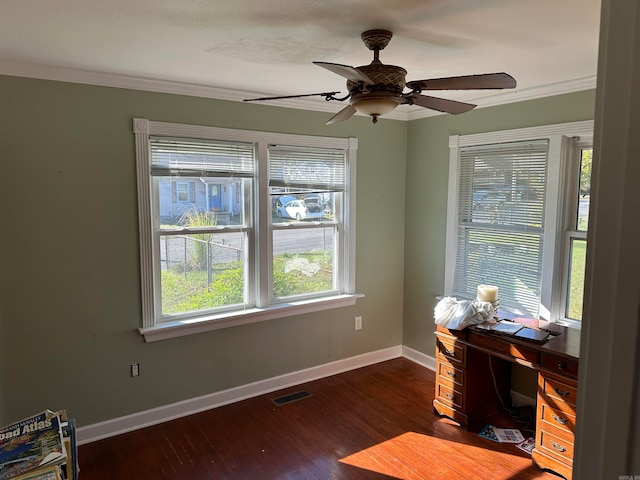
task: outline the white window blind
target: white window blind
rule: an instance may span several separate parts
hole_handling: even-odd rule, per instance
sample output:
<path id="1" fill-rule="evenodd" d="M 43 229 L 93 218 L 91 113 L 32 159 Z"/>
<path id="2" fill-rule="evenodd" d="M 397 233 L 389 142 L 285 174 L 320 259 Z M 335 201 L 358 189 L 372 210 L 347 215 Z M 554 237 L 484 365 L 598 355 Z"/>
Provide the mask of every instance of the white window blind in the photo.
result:
<path id="1" fill-rule="evenodd" d="M 545 196 L 549 142 L 545 140 L 517 142 L 465 147 L 460 148 L 458 186 L 457 235 L 456 255 L 451 294 L 465 298 L 475 298 L 478 284 L 490 284 L 499 286 L 500 306 L 516 313 L 538 316 L 541 291 Z"/>
<path id="2" fill-rule="evenodd" d="M 249 177 L 253 176 L 254 160 L 254 146 L 250 143 L 227 142 L 206 140 L 192 140 L 183 138 L 151 137 L 149 141 L 151 158 L 151 175 L 156 176 L 211 177 Z"/>
<path id="3" fill-rule="evenodd" d="M 269 153 L 269 187 L 286 187 L 290 189 L 323 190 L 336 192 L 345 190 L 346 184 L 346 154 L 344 150 L 301 148 L 285 146 L 270 145 L 268 149 Z"/>

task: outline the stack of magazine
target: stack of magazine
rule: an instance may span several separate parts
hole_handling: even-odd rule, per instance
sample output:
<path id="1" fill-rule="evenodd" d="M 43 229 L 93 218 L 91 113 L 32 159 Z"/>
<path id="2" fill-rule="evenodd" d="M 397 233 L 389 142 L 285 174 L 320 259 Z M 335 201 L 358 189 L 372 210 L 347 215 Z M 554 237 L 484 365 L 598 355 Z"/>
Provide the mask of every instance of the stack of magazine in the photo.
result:
<path id="1" fill-rule="evenodd" d="M 520 431 L 521 430 L 510 428 L 498 428 L 487 423 L 478 434 L 481 437 L 495 442 L 516 444 L 515 446 L 529 454 L 530 454 L 535 446 L 535 441 L 534 437 L 530 437 L 526 440 Z"/>
<path id="2" fill-rule="evenodd" d="M 65 410 L 57 411 L 46 410 L 38 414 L 6 426 L 0 429 L 0 480 L 77 480 L 78 476 L 77 448 L 75 419 L 68 419 Z"/>

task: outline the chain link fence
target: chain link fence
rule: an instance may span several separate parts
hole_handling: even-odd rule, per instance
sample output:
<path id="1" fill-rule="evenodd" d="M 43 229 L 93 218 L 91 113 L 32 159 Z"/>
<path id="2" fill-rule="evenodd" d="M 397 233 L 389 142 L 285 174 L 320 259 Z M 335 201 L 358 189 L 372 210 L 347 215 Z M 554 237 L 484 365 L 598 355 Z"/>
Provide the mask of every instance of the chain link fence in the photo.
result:
<path id="1" fill-rule="evenodd" d="M 186 277 L 191 274 L 201 276 L 208 286 L 214 277 L 226 270 L 237 268 L 239 262 L 243 261 L 243 240 L 241 234 L 232 234 L 220 235 L 215 237 L 211 234 L 198 234 L 196 235 L 184 235 L 162 236 L 160 244 L 161 250 L 160 254 L 162 270 L 168 270 L 182 274 Z M 206 271 L 206 276 L 202 274 Z"/>

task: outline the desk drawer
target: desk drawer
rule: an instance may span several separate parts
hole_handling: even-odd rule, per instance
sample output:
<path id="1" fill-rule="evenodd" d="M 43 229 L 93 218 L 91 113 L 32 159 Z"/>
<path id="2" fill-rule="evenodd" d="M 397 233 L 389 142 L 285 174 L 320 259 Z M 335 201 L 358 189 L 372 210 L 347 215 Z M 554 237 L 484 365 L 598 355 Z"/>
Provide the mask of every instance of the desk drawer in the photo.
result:
<path id="1" fill-rule="evenodd" d="M 436 399 L 442 403 L 453 408 L 461 410 L 463 409 L 464 399 L 463 393 L 456 390 L 441 383 L 436 384 Z"/>
<path id="2" fill-rule="evenodd" d="M 462 365 L 466 365 L 466 346 L 459 343 L 453 338 L 437 335 L 436 340 L 436 351 L 438 355 L 452 362 L 456 362 Z"/>
<path id="3" fill-rule="evenodd" d="M 545 402 L 547 403 L 556 405 L 558 409 L 566 411 L 569 405 L 569 412 L 575 412 L 575 409 L 577 397 L 577 389 L 574 385 L 546 374 L 539 374 L 539 394 L 551 400 Z"/>
<path id="4" fill-rule="evenodd" d="M 543 352 L 541 355 L 541 367 L 562 375 L 569 376 L 577 379 L 578 371 L 578 363 L 564 358 Z"/>
<path id="5" fill-rule="evenodd" d="M 533 364 L 538 364 L 539 359 L 539 355 L 537 351 L 518 344 L 510 343 L 509 338 L 506 334 L 504 339 L 497 334 L 487 335 L 481 334 L 470 330 L 469 335 L 469 341 L 474 344 L 505 356 L 525 360 Z"/>
<path id="6" fill-rule="evenodd" d="M 540 448 L 544 452 L 568 465 L 573 465 L 574 447 L 573 442 L 561 438 L 545 430 L 540 430 L 538 436 L 536 448 Z"/>
<path id="7" fill-rule="evenodd" d="M 539 397 L 538 400 L 539 403 L 538 422 L 543 421 L 542 430 L 547 425 L 563 430 L 569 434 L 574 435 L 576 417 L 574 413 L 565 408 L 562 410 L 549 405 L 544 401 L 544 397 Z"/>
<path id="8" fill-rule="evenodd" d="M 442 382 L 456 388 L 461 389 L 465 386 L 465 370 L 454 366 L 451 362 L 442 361 L 438 359 L 437 364 L 438 382 Z"/>

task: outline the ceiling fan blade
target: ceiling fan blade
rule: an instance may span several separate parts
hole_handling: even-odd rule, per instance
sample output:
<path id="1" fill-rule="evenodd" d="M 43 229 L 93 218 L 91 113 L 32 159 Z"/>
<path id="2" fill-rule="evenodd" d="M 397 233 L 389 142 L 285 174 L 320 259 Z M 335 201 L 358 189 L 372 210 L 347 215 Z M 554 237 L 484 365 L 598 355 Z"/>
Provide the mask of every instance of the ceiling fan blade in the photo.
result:
<path id="1" fill-rule="evenodd" d="M 362 82 L 369 85 L 375 83 L 366 75 L 355 68 L 351 66 L 332 63 L 324 62 L 314 62 L 313 63 L 341 76 L 355 83 Z"/>
<path id="2" fill-rule="evenodd" d="M 247 99 L 242 100 L 246 102 L 255 101 L 263 101 L 283 99 L 295 98 L 317 96 L 323 96 L 327 99 L 329 99 L 340 92 L 325 92 L 323 93 L 304 94 L 298 95 L 279 96 L 255 98 Z"/>
<path id="3" fill-rule="evenodd" d="M 409 95 L 410 103 L 442 112 L 456 115 L 469 111 L 476 107 L 476 105 L 452 100 L 445 99 L 413 93 L 414 94 Z"/>
<path id="4" fill-rule="evenodd" d="M 337 123 L 348 119 L 352 117 L 356 113 L 356 109 L 351 105 L 347 105 L 346 107 L 339 111 L 339 112 L 326 122 L 326 125 Z"/>
<path id="5" fill-rule="evenodd" d="M 478 89 L 507 89 L 516 87 L 516 80 L 507 73 L 502 72 L 500 73 L 494 73 L 462 76 L 433 79 L 420 80 L 407 82 L 407 87 L 416 90 L 455 90 Z"/>

